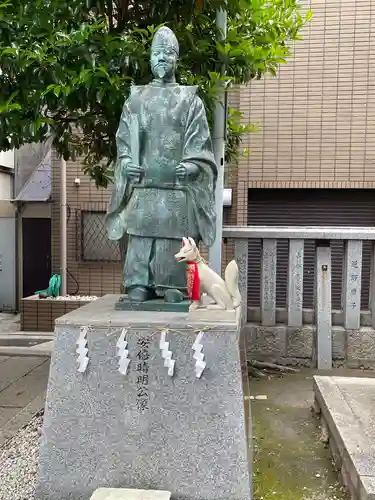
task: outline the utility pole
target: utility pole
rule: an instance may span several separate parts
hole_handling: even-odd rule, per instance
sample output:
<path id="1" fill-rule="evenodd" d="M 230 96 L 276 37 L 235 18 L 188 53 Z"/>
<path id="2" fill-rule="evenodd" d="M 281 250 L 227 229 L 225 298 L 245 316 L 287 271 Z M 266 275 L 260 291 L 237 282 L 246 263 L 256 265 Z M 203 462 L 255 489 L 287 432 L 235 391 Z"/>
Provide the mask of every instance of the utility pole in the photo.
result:
<path id="1" fill-rule="evenodd" d="M 226 121 L 225 90 L 224 82 L 222 81 L 219 96 L 218 96 L 214 112 L 213 137 L 213 147 L 215 159 L 218 170 L 218 175 L 215 195 L 216 217 L 217 215 L 216 226 L 216 238 L 209 250 L 209 261 L 211 268 L 220 275 L 221 271 L 222 230 L 223 224 L 223 201 L 224 179 L 225 140 Z M 216 13 L 216 25 L 219 30 L 221 42 L 225 40 L 227 35 L 227 11 L 223 9 L 218 9 Z M 225 63 L 221 68 L 221 76 L 225 76 Z"/>
<path id="2" fill-rule="evenodd" d="M 66 162 L 61 156 L 60 165 L 60 174 L 61 178 L 60 181 L 60 276 L 61 280 L 60 293 L 61 296 L 67 296 L 67 195 Z"/>

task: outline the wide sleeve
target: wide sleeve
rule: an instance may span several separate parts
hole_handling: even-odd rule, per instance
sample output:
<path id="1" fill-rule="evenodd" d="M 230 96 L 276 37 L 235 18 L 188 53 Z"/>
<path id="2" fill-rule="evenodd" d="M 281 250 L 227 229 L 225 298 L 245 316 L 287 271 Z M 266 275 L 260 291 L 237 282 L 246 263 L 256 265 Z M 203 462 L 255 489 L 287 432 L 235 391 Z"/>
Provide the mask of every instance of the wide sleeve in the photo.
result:
<path id="1" fill-rule="evenodd" d="M 183 162 L 188 162 L 193 163 L 199 166 L 203 163 L 209 168 L 213 183 L 216 184 L 217 174 L 217 168 L 213 152 L 212 142 L 209 129 L 204 105 L 201 99 L 195 95 L 190 106 L 186 122 L 184 139 L 183 158 Z"/>
<path id="2" fill-rule="evenodd" d="M 126 166 L 131 160 L 130 124 L 131 120 L 129 105 L 129 99 L 124 104 L 116 137 L 117 153 L 117 157 L 114 172 L 114 179 L 112 192 L 108 207 L 106 218 L 106 226 L 109 239 L 116 240 L 122 237 L 125 229 L 121 214 L 129 200 L 130 194 L 130 187 L 126 175 Z"/>
<path id="3" fill-rule="evenodd" d="M 193 180 L 188 183 L 188 189 L 192 200 L 195 216 L 203 243 L 211 246 L 215 239 L 216 231 L 215 192 L 217 177 L 217 167 L 214 157 L 211 138 L 204 106 L 202 100 L 195 94 L 190 106 L 187 117 L 184 138 L 184 143 L 182 159 L 182 164 L 192 163 L 198 167 L 199 171 L 198 175 Z"/>
<path id="4" fill-rule="evenodd" d="M 128 99 L 124 104 L 122 112 L 118 129 L 116 135 L 117 157 L 118 162 L 127 162 L 131 161 L 131 131 L 130 133 L 131 116 L 129 104 Z"/>

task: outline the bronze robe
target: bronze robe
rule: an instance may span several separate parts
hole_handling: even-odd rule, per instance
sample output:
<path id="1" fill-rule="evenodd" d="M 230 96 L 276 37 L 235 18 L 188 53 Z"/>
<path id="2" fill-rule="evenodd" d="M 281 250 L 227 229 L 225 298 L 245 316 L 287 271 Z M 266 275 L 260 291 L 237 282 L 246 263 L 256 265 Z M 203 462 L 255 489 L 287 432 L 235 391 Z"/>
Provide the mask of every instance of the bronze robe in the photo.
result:
<path id="1" fill-rule="evenodd" d="M 175 263 L 173 255 L 179 250 L 183 236 L 189 236 L 210 246 L 215 238 L 215 224 L 216 220 L 214 196 L 217 172 L 204 105 L 196 93 L 197 88 L 153 82 L 145 86 L 134 86 L 124 106 L 116 138 L 118 155 L 115 172 L 114 187 L 106 219 L 108 238 L 119 241 L 126 233 L 129 237 L 124 275 L 126 287 L 140 285 L 155 287 L 181 288 L 185 283 L 184 266 Z M 145 171 L 139 182 L 130 182 L 126 176 L 126 166 L 129 162 L 136 163 L 132 156 L 132 134 L 137 133 L 139 148 L 139 164 Z M 198 166 L 198 175 L 181 183 L 176 177 L 175 171 L 178 164 L 190 164 Z M 132 118 L 137 116 L 138 130 L 132 129 Z"/>

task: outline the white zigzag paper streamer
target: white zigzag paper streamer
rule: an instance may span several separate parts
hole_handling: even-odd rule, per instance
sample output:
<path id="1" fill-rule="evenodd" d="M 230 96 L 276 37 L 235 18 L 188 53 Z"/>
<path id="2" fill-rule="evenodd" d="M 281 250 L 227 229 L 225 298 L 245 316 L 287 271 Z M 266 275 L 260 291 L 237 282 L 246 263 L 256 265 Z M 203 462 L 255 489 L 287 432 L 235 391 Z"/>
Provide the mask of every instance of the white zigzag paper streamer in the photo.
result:
<path id="1" fill-rule="evenodd" d="M 119 363 L 119 367 L 118 371 L 123 375 L 126 375 L 127 373 L 130 362 L 128 358 L 129 351 L 126 349 L 128 345 L 128 342 L 124 339 L 126 339 L 127 330 L 123 328 L 116 345 L 117 349 L 117 356 L 120 358 Z"/>
<path id="2" fill-rule="evenodd" d="M 169 350 L 169 342 L 166 341 L 166 335 L 167 331 L 163 331 L 162 330 L 160 339 L 159 346 L 162 352 L 161 353 L 162 357 L 164 360 L 164 366 L 168 368 L 168 375 L 172 377 L 174 375 L 175 361 L 176 360 L 172 360 L 172 351 Z"/>
<path id="3" fill-rule="evenodd" d="M 194 354 L 193 357 L 196 361 L 195 368 L 196 378 L 201 378 L 203 372 L 206 366 L 206 362 L 204 361 L 203 346 L 200 342 L 201 342 L 204 332 L 200 331 L 197 336 L 192 348 L 194 350 Z"/>
<path id="4" fill-rule="evenodd" d="M 80 334 L 76 344 L 78 347 L 76 351 L 79 355 L 77 361 L 79 363 L 78 372 L 84 373 L 88 365 L 89 359 L 87 355 L 88 353 L 88 349 L 87 345 L 88 343 L 87 339 L 88 327 L 84 326 L 80 328 Z"/>

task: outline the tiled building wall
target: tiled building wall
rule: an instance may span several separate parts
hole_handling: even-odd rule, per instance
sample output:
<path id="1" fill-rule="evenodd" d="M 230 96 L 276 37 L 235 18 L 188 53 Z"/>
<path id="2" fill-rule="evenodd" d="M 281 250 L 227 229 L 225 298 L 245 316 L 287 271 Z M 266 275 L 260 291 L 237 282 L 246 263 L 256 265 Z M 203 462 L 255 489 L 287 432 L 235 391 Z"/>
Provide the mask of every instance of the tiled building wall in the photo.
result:
<path id="1" fill-rule="evenodd" d="M 287 65 L 281 65 L 277 78 L 268 77 L 241 88 L 240 103 L 246 122 L 258 123 L 262 129 L 257 133 L 250 134 L 243 146 L 250 148 L 250 157 L 241 159 L 238 172 L 237 197 L 237 224 L 246 224 L 248 188 L 375 188 L 375 88 L 373 84 L 375 73 L 375 0 L 304 0 L 304 5 L 314 10 L 314 16 L 304 32 L 304 40 L 295 42 L 292 56 Z"/>
<path id="2" fill-rule="evenodd" d="M 94 183 L 82 173 L 80 162 L 67 162 L 67 200 L 68 208 L 67 261 L 68 272 L 68 294 L 76 293 L 82 295 L 103 295 L 109 293 L 120 293 L 122 274 L 121 263 L 115 263 L 83 262 L 80 256 L 80 210 L 101 211 L 106 211 L 110 191 L 96 188 Z M 59 272 L 60 262 L 60 206 L 59 202 L 60 182 L 60 175 L 59 160 L 54 156 L 53 161 L 53 186 L 52 190 L 53 196 L 52 221 L 52 260 L 53 272 Z M 74 182 L 77 177 L 81 180 L 78 188 Z M 77 292 L 77 285 L 71 274 L 79 284 L 79 289 Z"/>
<path id="3" fill-rule="evenodd" d="M 223 219 L 223 225 L 237 225 L 238 199 L 237 187 L 238 179 L 238 163 L 232 163 L 225 166 L 224 177 L 224 188 L 232 188 L 232 206 L 224 208 Z M 222 276 L 224 272 L 225 267 L 230 260 L 234 258 L 234 241 L 227 241 L 223 243 L 222 250 Z M 240 88 L 238 87 L 232 90 L 229 96 L 228 105 L 232 108 L 240 109 Z"/>

